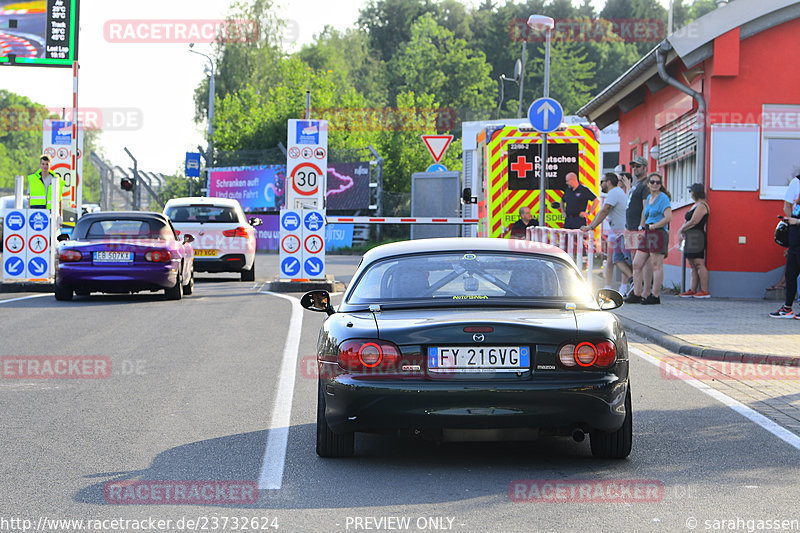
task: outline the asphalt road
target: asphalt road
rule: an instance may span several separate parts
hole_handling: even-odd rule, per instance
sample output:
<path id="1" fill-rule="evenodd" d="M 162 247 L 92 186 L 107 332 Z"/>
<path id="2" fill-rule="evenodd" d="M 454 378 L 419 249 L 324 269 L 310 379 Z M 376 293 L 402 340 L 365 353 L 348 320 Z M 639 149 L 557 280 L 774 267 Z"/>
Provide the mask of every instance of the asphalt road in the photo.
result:
<path id="1" fill-rule="evenodd" d="M 157 295 L 76 297 L 73 302 L 56 302 L 51 295 L 4 295 L 0 305 L 0 356 L 4 357 L 0 387 L 0 530 L 83 531 L 94 521 L 92 530 L 129 531 L 134 527 L 110 520 L 172 520 L 161 531 L 203 530 L 360 531 L 756 531 L 759 521 L 794 520 L 794 530 L 800 529 L 796 492 L 800 450 L 685 380 L 667 379 L 652 358 L 669 354 L 634 342 L 632 364 L 634 444 L 630 458 L 622 461 L 593 460 L 587 444 L 556 437 L 525 443 L 433 443 L 408 439 L 358 435 L 355 459 L 319 459 L 314 452 L 316 380 L 308 365 L 324 315 L 299 309 L 295 295 L 262 294 L 259 283 L 241 283 L 221 275 L 199 276 L 194 295 L 172 303 Z M 158 503 L 154 487 L 206 480 L 210 483 L 236 482 L 243 492 L 222 492 L 236 497 L 258 485 L 257 498 L 243 503 L 216 494 L 214 503 L 192 504 Z M 95 379 L 20 379 L 12 374 L 21 370 L 12 356 L 82 356 Z M 123 499 L 126 482 L 153 490 L 147 504 Z M 358 258 L 330 259 L 330 270 L 346 282 Z M 569 480 L 591 487 L 594 502 L 570 496 Z M 529 499 L 535 487 L 542 488 L 546 502 L 516 501 Z M 266 275 L 271 257 L 260 256 L 259 272 Z M 85 520 L 82 528 L 75 523 L 52 524 L 53 519 Z M 561 481 L 560 492 L 546 492 L 550 480 Z M 619 501 L 619 487 L 633 487 L 625 501 Z"/>

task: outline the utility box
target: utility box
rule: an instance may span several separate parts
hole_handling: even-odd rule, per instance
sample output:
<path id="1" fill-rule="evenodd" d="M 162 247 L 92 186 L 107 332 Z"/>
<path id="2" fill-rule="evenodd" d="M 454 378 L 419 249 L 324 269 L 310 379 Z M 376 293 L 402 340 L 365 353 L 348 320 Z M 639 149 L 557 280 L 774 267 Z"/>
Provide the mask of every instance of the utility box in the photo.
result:
<path id="1" fill-rule="evenodd" d="M 439 171 L 437 172 L 420 172 L 412 174 L 411 217 L 460 217 L 460 202 L 461 194 L 460 171 Z M 457 225 L 441 224 L 411 224 L 410 239 L 418 239 L 460 236 L 461 227 Z"/>

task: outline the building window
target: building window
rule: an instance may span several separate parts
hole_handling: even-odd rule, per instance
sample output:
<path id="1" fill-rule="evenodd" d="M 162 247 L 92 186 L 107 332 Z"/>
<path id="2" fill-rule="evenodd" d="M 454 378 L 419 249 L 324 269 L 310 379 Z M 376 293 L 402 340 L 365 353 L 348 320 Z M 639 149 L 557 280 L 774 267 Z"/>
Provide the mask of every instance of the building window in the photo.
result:
<path id="1" fill-rule="evenodd" d="M 613 152 L 604 152 L 602 155 L 602 168 L 604 172 L 613 172 L 615 167 L 619 164 L 619 151 Z"/>
<path id="2" fill-rule="evenodd" d="M 696 178 L 696 155 L 680 159 L 666 165 L 665 168 L 667 188 L 672 196 L 672 205 L 683 205 L 692 201 L 688 190 L 689 185 L 699 181 Z"/>
<path id="3" fill-rule="evenodd" d="M 658 166 L 665 169 L 666 179 L 666 186 L 672 197 L 672 205 L 680 205 L 691 202 L 687 187 L 697 181 L 696 162 L 697 138 L 695 133 L 696 115 L 693 114 L 674 121 L 660 130 Z"/>
<path id="4" fill-rule="evenodd" d="M 762 107 L 761 171 L 761 185 L 760 198 L 765 199 L 782 199 L 789 182 L 800 170 L 797 153 L 800 153 L 800 125 L 797 120 L 800 115 L 800 105 L 787 105 L 765 104 Z"/>

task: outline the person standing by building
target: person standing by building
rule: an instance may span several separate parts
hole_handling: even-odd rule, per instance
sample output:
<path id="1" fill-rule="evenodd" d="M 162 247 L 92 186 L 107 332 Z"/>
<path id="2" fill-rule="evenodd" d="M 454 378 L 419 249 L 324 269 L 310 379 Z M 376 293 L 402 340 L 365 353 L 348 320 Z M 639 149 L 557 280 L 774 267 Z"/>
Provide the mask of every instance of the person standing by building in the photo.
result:
<path id="1" fill-rule="evenodd" d="M 587 224 L 587 214 L 593 201 L 597 196 L 589 189 L 580 183 L 577 174 L 571 172 L 566 175 L 566 181 L 567 187 L 562 195 L 561 204 L 562 215 L 564 218 L 564 229 L 579 229 Z"/>
<path id="2" fill-rule="evenodd" d="M 56 205 L 58 206 L 60 215 L 62 192 L 65 185 L 62 179 L 51 170 L 51 158 L 47 155 L 40 156 L 40 168 L 35 172 L 27 176 L 29 188 L 29 207 L 33 209 L 51 209 L 51 199 L 56 198 Z"/>
<path id="3" fill-rule="evenodd" d="M 785 283 L 785 301 L 783 307 L 768 315 L 772 318 L 800 318 L 800 315 L 795 315 L 792 307 L 797 291 L 797 280 L 800 273 L 800 174 L 792 179 L 784 197 L 784 219 L 789 226 L 789 245 L 786 256 Z"/>
<path id="4" fill-rule="evenodd" d="M 630 164 L 634 177 L 636 181 L 631 185 L 632 189 L 629 194 L 626 216 L 626 232 L 638 232 L 641 221 L 644 200 L 648 193 L 648 186 L 645 182 L 647 177 L 647 160 L 643 157 L 634 157 Z M 649 294 L 652 280 L 652 271 L 649 261 L 640 262 L 644 270 L 637 275 L 636 270 L 637 266 L 636 256 L 639 252 L 636 247 L 625 245 L 631 252 L 633 260 L 634 285 L 631 289 L 626 299 L 626 303 L 642 303 L 642 294 Z"/>
<path id="5" fill-rule="evenodd" d="M 707 246 L 707 223 L 710 212 L 709 206 L 705 199 L 705 194 L 703 184 L 695 183 L 689 186 L 690 194 L 695 203 L 692 209 L 685 214 L 685 222 L 678 231 L 684 238 L 684 254 L 691 267 L 691 284 L 688 290 L 680 294 L 681 297 L 710 298 L 708 290 L 709 276 L 706 264 L 705 254 Z"/>
<path id="6" fill-rule="evenodd" d="M 516 239 L 525 240 L 528 227 L 538 226 L 538 221 L 533 218 L 530 208 L 524 206 L 519 209 L 519 219 L 513 223 L 508 233 L 510 239 Z"/>
<path id="7" fill-rule="evenodd" d="M 661 174 L 651 172 L 647 181 L 650 193 L 644 200 L 639 230 L 644 230 L 644 241 L 637 251 L 634 261 L 634 286 L 638 286 L 640 281 L 637 277 L 643 275 L 645 262 L 651 262 L 653 278 L 650 294 L 642 294 L 642 305 L 660 304 L 660 291 L 663 280 L 663 262 L 668 252 L 669 246 L 669 236 L 667 228 L 672 216 L 670 198 L 668 193 L 663 186 Z"/>
<path id="8" fill-rule="evenodd" d="M 606 196 L 602 208 L 591 224 L 582 226 L 581 231 L 594 231 L 604 220 L 608 219 L 609 233 L 607 247 L 607 265 L 604 272 L 605 284 L 604 288 L 612 288 L 614 266 L 616 265 L 622 274 L 622 285 L 619 291 L 624 294 L 627 288 L 629 279 L 632 275 L 630 264 L 630 255 L 626 255 L 624 246 L 624 236 L 627 198 L 623 190 L 618 185 L 619 181 L 615 173 L 606 173 L 599 183 Z"/>

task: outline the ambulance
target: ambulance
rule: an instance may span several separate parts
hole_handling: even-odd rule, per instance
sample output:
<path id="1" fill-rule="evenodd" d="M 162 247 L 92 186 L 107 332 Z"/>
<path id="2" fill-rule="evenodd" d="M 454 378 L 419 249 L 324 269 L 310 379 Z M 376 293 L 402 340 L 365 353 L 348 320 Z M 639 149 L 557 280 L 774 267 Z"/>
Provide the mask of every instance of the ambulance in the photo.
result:
<path id="1" fill-rule="evenodd" d="M 464 176 L 463 191 L 464 215 L 480 218 L 474 236 L 501 238 L 518 218 L 519 207 L 530 207 L 535 220 L 539 219 L 540 189 L 538 172 L 541 159 L 541 146 L 543 135 L 521 120 L 500 123 L 479 123 L 477 128 L 464 128 L 464 139 L 470 133 L 475 133 L 474 150 L 467 141 L 463 156 Z M 600 198 L 599 182 L 605 165 L 610 159 L 602 156 L 596 128 L 587 124 L 565 123 L 554 132 L 548 134 L 548 156 L 545 225 L 556 228 L 563 227 L 563 218 L 558 207 L 566 184 L 565 177 L 570 172 L 576 172 L 582 184 Z M 589 216 L 589 223 L 599 210 L 600 201 L 594 201 Z M 618 156 L 618 144 L 614 155 Z M 595 237 L 599 237 L 599 228 Z"/>

